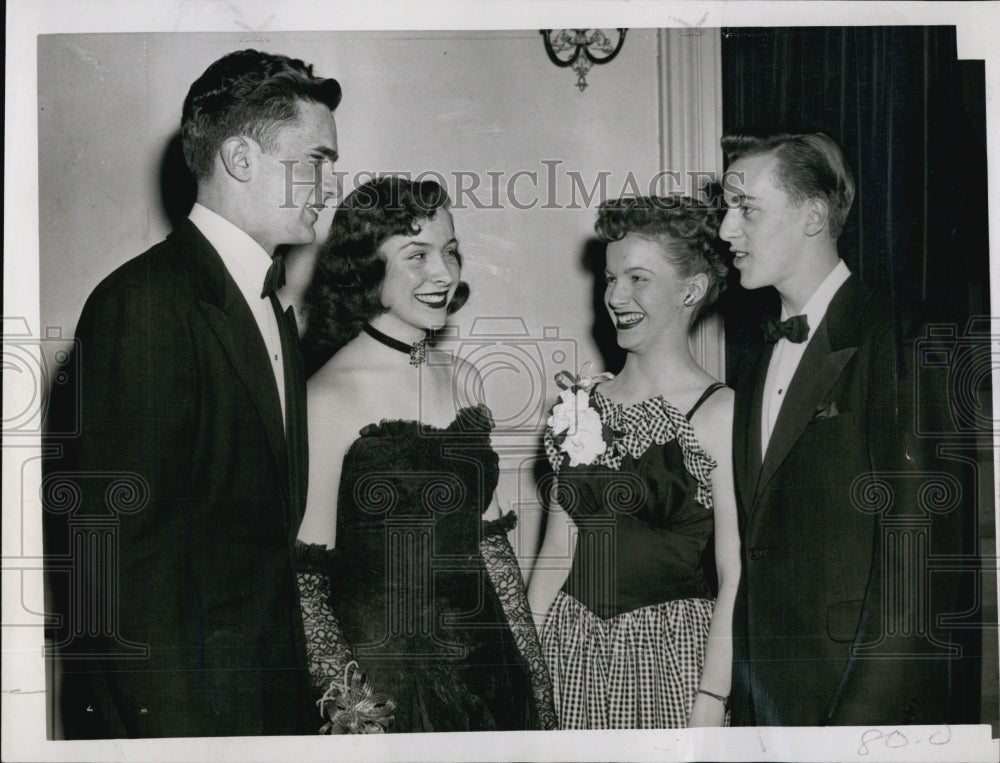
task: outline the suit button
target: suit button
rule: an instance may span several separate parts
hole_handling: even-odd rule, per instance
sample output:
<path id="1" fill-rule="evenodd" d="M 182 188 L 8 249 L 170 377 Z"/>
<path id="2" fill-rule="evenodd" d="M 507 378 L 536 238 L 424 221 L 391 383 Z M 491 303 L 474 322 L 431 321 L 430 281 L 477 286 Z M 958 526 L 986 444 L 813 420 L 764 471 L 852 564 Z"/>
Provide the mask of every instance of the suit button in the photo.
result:
<path id="1" fill-rule="evenodd" d="M 755 561 L 761 559 L 765 554 L 764 550 L 757 547 L 753 547 L 748 550 L 748 555 L 750 559 Z"/>

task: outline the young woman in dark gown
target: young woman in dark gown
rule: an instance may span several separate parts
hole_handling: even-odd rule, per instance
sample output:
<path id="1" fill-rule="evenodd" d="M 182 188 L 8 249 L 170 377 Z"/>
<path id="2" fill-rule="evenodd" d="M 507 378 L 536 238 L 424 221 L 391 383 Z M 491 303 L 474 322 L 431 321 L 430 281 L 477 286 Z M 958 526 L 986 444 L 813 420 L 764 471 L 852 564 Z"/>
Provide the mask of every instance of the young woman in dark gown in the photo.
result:
<path id="1" fill-rule="evenodd" d="M 458 359 L 427 347 L 424 338 L 466 300 L 468 288 L 460 279 L 461 261 L 446 193 L 438 184 L 387 177 L 359 186 L 337 210 L 306 299 L 309 326 L 305 339 L 307 362 L 315 369 L 308 386 L 310 464 L 308 505 L 299 535 L 300 589 L 314 683 L 318 692 L 333 686 L 333 730 L 406 732 L 540 729 L 554 726 L 551 692 L 517 564 L 506 535 L 516 518 L 511 514 L 501 518 L 494 492 L 498 478 L 498 457 L 489 444 L 493 422 L 486 404 L 458 405 L 455 390 L 482 390 L 476 369 Z M 365 686 L 390 698 L 395 710 L 367 701 L 358 685 L 351 659 L 365 675 Z"/>

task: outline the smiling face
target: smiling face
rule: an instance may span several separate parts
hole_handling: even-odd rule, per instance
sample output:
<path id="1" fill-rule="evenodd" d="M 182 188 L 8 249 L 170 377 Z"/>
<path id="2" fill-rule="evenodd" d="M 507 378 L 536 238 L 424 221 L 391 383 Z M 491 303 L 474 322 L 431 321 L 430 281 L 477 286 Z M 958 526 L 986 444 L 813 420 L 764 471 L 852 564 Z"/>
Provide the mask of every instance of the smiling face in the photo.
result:
<path id="1" fill-rule="evenodd" d="M 333 164 L 337 157 L 337 133 L 333 113 L 323 104 L 307 101 L 298 101 L 299 116 L 296 121 L 278 129 L 273 149 L 267 150 L 256 146 L 252 196 L 256 201 L 249 232 L 269 254 L 279 245 L 298 245 L 312 243 L 315 239 L 314 225 L 318 217 L 317 210 L 337 192 Z"/>
<path id="2" fill-rule="evenodd" d="M 688 280 L 680 278 L 675 267 L 667 259 L 661 241 L 630 233 L 618 241 L 610 242 L 607 247 L 605 277 L 606 281 L 605 304 L 616 329 L 619 346 L 632 352 L 656 343 L 666 331 L 687 331 L 691 308 L 684 306 L 684 298 L 689 292 Z M 670 239 L 666 239 L 666 246 L 673 245 Z"/>
<path id="3" fill-rule="evenodd" d="M 395 235 L 383 242 L 377 251 L 387 264 L 381 291 L 381 303 L 388 310 L 371 322 L 378 328 L 396 338 L 405 339 L 415 335 L 414 328 L 421 332 L 442 327 L 447 321 L 447 307 L 457 288 L 461 271 L 460 257 L 451 214 L 447 209 L 441 208 L 436 211 L 434 218 L 418 221 L 419 231 L 415 236 Z"/>
<path id="4" fill-rule="evenodd" d="M 809 205 L 795 203 L 785 190 L 776 185 L 775 180 L 778 159 L 772 154 L 760 154 L 743 157 L 734 162 L 726 172 L 731 179 L 726 188 L 727 211 L 719 232 L 720 237 L 729 243 L 734 256 L 734 266 L 739 272 L 742 286 L 750 290 L 772 285 L 783 295 L 793 290 L 809 265 L 802 251 L 809 241 L 804 228 Z"/>

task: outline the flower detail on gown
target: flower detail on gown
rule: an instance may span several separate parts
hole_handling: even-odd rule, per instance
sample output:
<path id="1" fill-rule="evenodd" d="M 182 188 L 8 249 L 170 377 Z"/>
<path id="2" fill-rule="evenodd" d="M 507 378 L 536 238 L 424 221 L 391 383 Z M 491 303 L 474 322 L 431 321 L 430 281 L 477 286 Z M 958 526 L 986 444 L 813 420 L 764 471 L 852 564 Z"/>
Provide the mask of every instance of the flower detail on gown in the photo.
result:
<path id="1" fill-rule="evenodd" d="M 359 670 L 356 662 L 352 660 L 345 666 L 343 682 L 339 684 L 335 681 L 331 683 L 318 702 L 322 714 L 330 719 L 320 730 L 321 734 L 346 733 L 350 734 L 381 733 L 391 725 L 394 719 L 395 702 L 386 694 L 375 692 L 365 674 Z"/>

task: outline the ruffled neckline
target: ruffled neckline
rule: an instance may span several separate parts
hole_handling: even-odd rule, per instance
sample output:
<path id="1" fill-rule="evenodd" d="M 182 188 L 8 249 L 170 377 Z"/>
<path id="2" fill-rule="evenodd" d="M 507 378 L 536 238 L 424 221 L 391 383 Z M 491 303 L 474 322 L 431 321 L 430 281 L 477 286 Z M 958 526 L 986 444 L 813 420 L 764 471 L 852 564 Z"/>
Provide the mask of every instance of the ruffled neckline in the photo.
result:
<path id="1" fill-rule="evenodd" d="M 637 460 L 654 444 L 661 445 L 676 439 L 681 449 L 685 468 L 697 481 L 696 500 L 708 509 L 713 508 L 710 474 L 717 464 L 698 442 L 692 425 L 683 413 L 661 395 L 628 404 L 619 403 L 608 398 L 594 386 L 589 395 L 590 403 L 597 411 L 605 428 L 612 436 L 604 453 L 597 457 L 594 463 L 619 471 L 626 454 Z M 558 472 L 565 456 L 555 443 L 549 428 L 545 434 L 545 447 L 554 469 Z"/>
<path id="2" fill-rule="evenodd" d="M 672 413 L 683 417 L 683 413 L 660 394 L 632 403 L 626 404 L 615 401 L 606 396 L 595 386 L 591 392 L 591 400 L 596 399 L 602 409 L 606 410 L 613 421 L 601 417 L 606 423 L 617 431 L 621 431 L 637 415 L 657 415 L 659 411 L 665 407 L 670 409 Z M 621 429 L 617 428 L 616 424 L 621 424 Z"/>
<path id="3" fill-rule="evenodd" d="M 490 433 L 494 427 L 494 421 L 490 409 L 483 402 L 473 406 L 467 406 L 460 409 L 453 420 L 448 425 L 441 427 L 424 423 L 414 419 L 383 419 L 377 423 L 368 424 L 359 431 L 359 437 L 402 437 L 417 434 L 425 436 L 429 434 L 466 433 Z"/>

